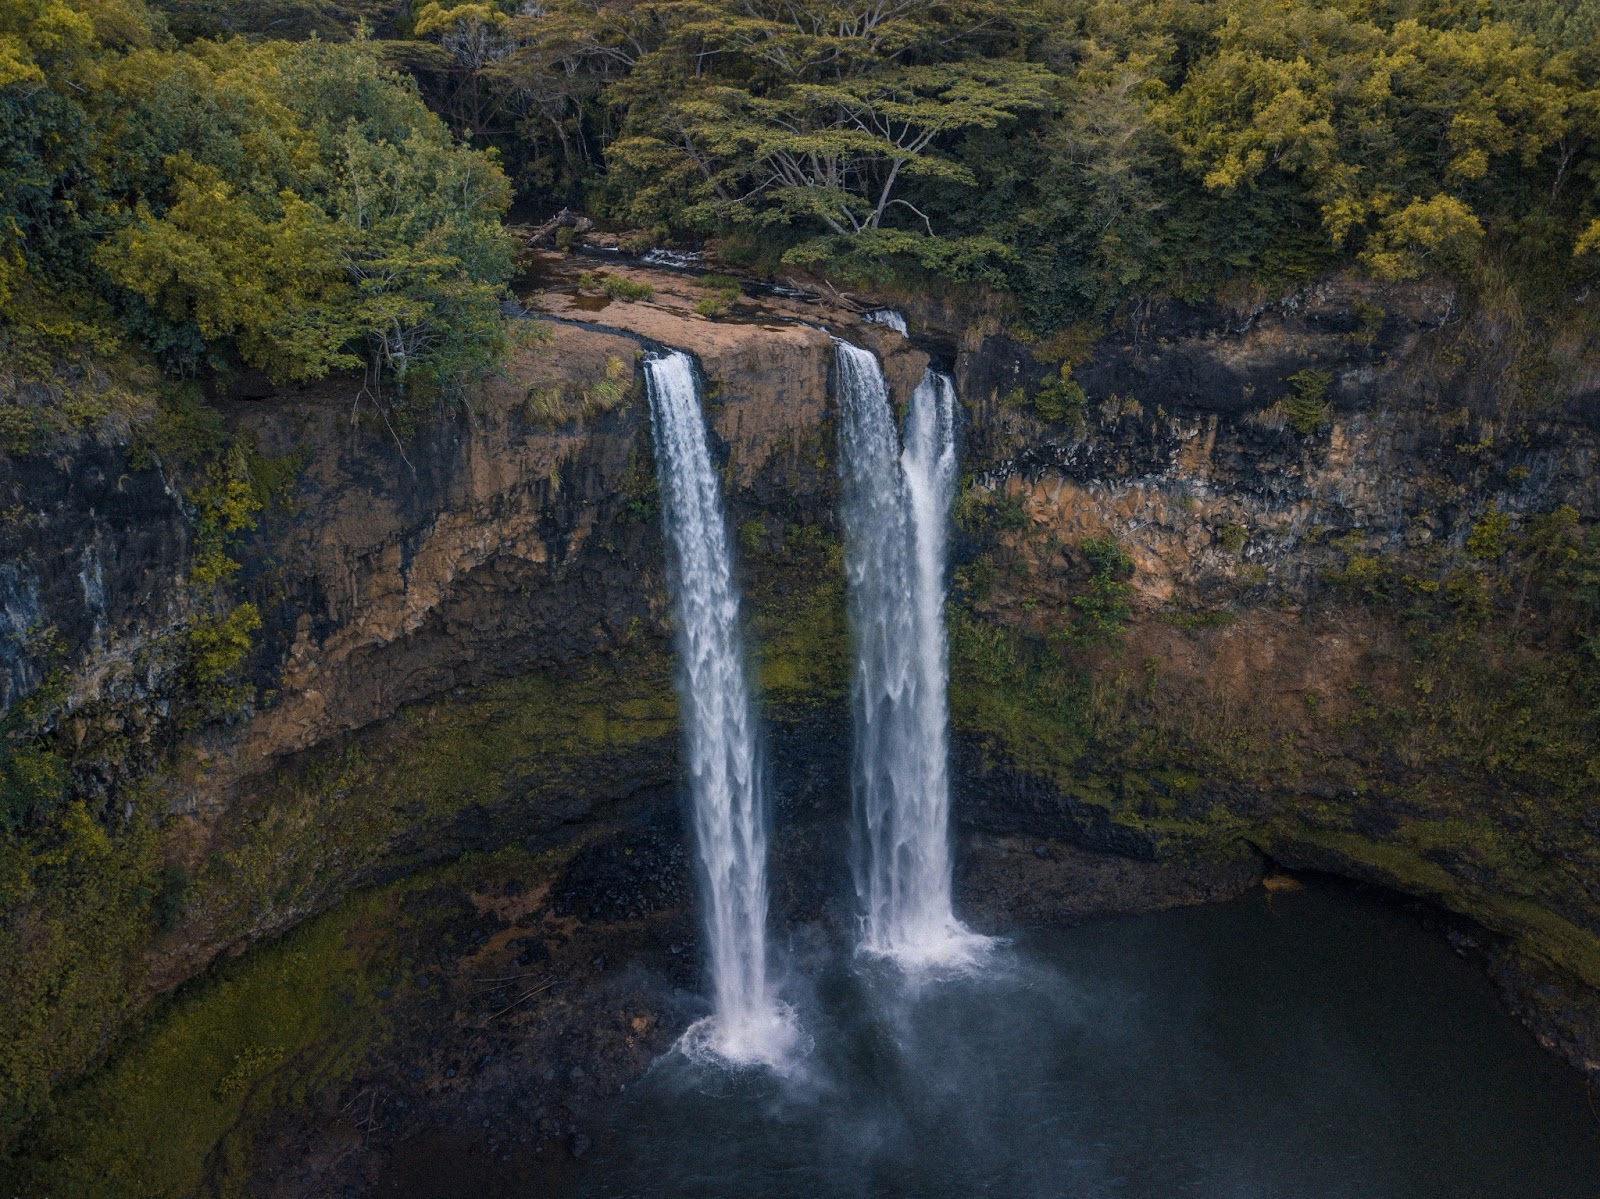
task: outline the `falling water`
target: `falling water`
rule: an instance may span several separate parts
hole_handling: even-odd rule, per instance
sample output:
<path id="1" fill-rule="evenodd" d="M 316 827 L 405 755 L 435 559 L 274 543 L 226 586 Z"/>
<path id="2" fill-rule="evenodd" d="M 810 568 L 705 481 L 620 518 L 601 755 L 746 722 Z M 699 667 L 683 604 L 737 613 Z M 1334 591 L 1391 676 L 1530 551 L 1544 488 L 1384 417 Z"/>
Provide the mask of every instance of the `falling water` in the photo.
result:
<path id="1" fill-rule="evenodd" d="M 862 316 L 864 320 L 889 327 L 903 336 L 908 336 L 909 331 L 905 317 L 900 311 L 890 308 L 880 308 L 869 311 Z"/>
<path id="2" fill-rule="evenodd" d="M 915 391 L 907 414 L 904 452 L 893 424 L 887 385 L 876 357 L 858 347 L 836 340 L 841 406 L 840 447 L 849 613 L 858 653 L 852 693 L 856 729 L 853 785 L 856 813 L 858 894 L 863 908 L 862 948 L 912 967 L 969 962 L 986 942 L 965 928 L 952 914 L 949 839 L 947 645 L 943 620 L 946 525 L 955 475 L 954 390 L 948 378 L 929 372 Z"/>
<path id="3" fill-rule="evenodd" d="M 741 646 L 739 599 L 732 575 L 730 545 L 707 440 L 694 366 L 688 354 L 676 352 L 645 362 L 655 447 L 679 629 L 679 680 L 716 1011 L 684 1034 L 683 1048 L 737 1063 L 783 1064 L 796 1038 L 791 1014 L 771 993 L 766 975 L 766 826 L 756 731 Z"/>

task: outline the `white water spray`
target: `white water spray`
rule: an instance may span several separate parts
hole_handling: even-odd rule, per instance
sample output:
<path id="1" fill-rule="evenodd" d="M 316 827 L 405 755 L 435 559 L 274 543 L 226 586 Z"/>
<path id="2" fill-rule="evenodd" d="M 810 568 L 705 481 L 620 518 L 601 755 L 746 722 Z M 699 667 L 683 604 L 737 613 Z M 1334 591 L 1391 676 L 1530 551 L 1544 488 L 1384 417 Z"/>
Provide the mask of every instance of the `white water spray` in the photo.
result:
<path id="1" fill-rule="evenodd" d="M 947 643 L 944 624 L 946 524 L 955 481 L 954 388 L 948 378 L 929 372 L 915 391 L 907 416 L 904 452 L 895 431 L 886 381 L 876 357 L 864 349 L 836 340 L 841 413 L 840 446 L 848 609 L 858 654 L 851 692 L 855 719 L 854 796 L 857 838 L 856 882 L 863 913 L 861 948 L 912 969 L 970 963 L 989 941 L 967 930 L 953 915 L 949 830 Z"/>
<path id="2" fill-rule="evenodd" d="M 679 684 L 714 993 L 714 1014 L 691 1026 L 680 1044 L 689 1053 L 713 1055 L 730 1063 L 783 1066 L 797 1039 L 791 1012 L 773 996 L 766 976 L 767 830 L 756 731 L 742 651 L 738 593 L 732 576 L 731 551 L 716 473 L 711 463 L 694 366 L 688 354 L 676 352 L 645 362 L 657 466 L 678 624 Z"/>

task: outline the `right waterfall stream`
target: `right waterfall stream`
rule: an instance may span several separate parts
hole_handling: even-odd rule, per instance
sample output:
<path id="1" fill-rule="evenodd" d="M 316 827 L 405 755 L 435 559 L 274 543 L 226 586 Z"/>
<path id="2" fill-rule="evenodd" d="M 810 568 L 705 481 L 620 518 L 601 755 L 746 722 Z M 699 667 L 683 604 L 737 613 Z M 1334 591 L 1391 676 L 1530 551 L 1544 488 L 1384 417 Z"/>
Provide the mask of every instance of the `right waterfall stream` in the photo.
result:
<path id="1" fill-rule="evenodd" d="M 840 413 L 839 431 L 848 615 L 857 652 L 851 693 L 855 733 L 853 776 L 856 887 L 862 910 L 861 948 L 913 970 L 972 962 L 989 941 L 965 928 L 953 914 L 949 820 L 947 642 L 944 623 L 946 532 L 955 479 L 955 392 L 948 377 L 929 371 L 915 390 L 905 420 L 904 448 L 895 426 L 887 381 L 876 356 L 860 347 L 835 339 Z"/>

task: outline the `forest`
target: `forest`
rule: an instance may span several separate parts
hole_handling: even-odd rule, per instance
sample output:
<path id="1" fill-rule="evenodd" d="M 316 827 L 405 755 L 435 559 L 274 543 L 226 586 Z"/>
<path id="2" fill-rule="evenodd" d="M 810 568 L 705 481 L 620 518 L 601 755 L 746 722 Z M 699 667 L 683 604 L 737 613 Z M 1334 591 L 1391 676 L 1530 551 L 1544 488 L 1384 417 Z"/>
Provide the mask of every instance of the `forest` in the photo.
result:
<path id="1" fill-rule="evenodd" d="M 940 278 L 1013 294 L 1023 328 L 1037 334 L 1104 318 L 1151 294 L 1189 298 L 1293 283 L 1345 265 L 1384 279 L 1446 276 L 1468 289 L 1510 289 L 1533 311 L 1600 282 L 1600 5 L 1459 0 L 550 0 L 509 4 L 0 0 L 0 433 L 18 450 L 129 407 L 134 377 L 258 368 L 285 382 L 356 369 L 406 394 L 453 395 L 505 347 L 498 306 L 513 266 L 501 224 L 509 208 L 539 216 L 568 205 L 629 230 L 636 244 L 713 241 L 727 264 L 877 281 Z"/>
<path id="2" fill-rule="evenodd" d="M 1186 903 L 1232 895 L 1280 869 L 1356 879 L 1461 918 L 1512 1008 L 1600 1084 L 1600 543 L 1595 476 L 1600 413 L 1600 0 L 0 0 L 0 1012 L 0 1195 L 13 1167 L 101 1194 L 113 1161 L 132 1195 L 198 1194 L 201 1180 L 297 1172 L 328 1128 L 386 1154 L 427 1111 L 487 1129 L 475 1105 L 510 1026 L 532 1047 L 501 1097 L 522 1140 L 588 1146 L 558 1094 L 613 1093 L 683 1025 L 680 1009 L 612 998 L 640 920 L 680 991 L 692 986 L 691 867 L 678 811 L 683 691 L 673 691 L 674 480 L 698 479 L 700 546 L 722 546 L 724 683 L 747 677 L 775 748 L 786 902 L 834 912 L 854 810 L 852 621 L 906 607 L 904 586 L 858 602 L 860 531 L 888 532 L 918 573 L 919 670 L 939 732 L 915 756 L 963 806 L 927 817 L 945 905 L 987 895 L 995 929 L 1043 911 L 1048 890 L 1120 915 L 1165 908 L 1173 869 Z M 1359 1104 L 1405 1134 L 1437 1124 L 1489 1156 L 1552 1138 L 1391 1118 L 1362 1092 Z M 1256 1087 L 1276 1126 L 1331 1127 L 1317 1109 L 1277 1108 L 1277 1060 Z M 291 1117 L 313 1131 L 260 1167 L 257 1132 Z M 671 463 L 660 428 L 667 402 L 699 450 Z M 1389 988 L 1373 988 L 1372 1045 L 1388 1046 Z M 1427 1104 L 1476 1092 L 1412 1071 Z M 849 487 L 888 479 L 883 522 Z M 1303 980 L 1305 1008 L 1362 988 Z M 1019 1120 L 1017 1160 L 1032 1161 L 1043 1120 Z M 690 271 L 644 257 L 652 249 L 703 252 Z M 382 1131 L 379 1092 L 414 1105 Z"/>

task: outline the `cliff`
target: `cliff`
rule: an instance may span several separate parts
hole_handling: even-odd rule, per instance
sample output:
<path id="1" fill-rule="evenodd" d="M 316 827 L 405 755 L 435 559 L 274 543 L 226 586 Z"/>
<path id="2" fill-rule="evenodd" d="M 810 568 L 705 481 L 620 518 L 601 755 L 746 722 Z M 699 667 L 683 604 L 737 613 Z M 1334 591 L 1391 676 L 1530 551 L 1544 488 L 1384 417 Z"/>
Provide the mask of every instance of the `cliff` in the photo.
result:
<path id="1" fill-rule="evenodd" d="M 1047 843 L 1069 873 L 1078 846 L 1155 864 L 1144 903 L 1187 902 L 1249 883 L 1254 855 L 1380 883 L 1471 918 L 1499 979 L 1543 1037 L 1589 1071 L 1600 1071 L 1600 818 L 1595 789 L 1593 621 L 1579 574 L 1593 566 L 1599 374 L 1581 346 L 1541 404 L 1506 401 L 1503 356 L 1448 292 L 1329 279 L 1291 295 L 1230 306 L 1152 305 L 1123 327 L 1030 341 L 985 297 L 911 298 L 911 341 L 858 318 L 859 306 L 749 287 L 741 297 L 682 273 L 611 264 L 603 272 L 637 286 L 604 290 L 574 262 L 549 256 L 526 292 L 532 335 L 466 403 L 405 416 L 358 395 L 358 383 L 212 397 L 222 425 L 188 441 L 111 430 L 45 459 L 4 460 L 1 687 L 19 738 L 71 776 L 67 794 L 5 879 L 4 1003 L 20 1017 L 2 1069 L 9 1129 L 27 1126 L 51 1092 L 93 1064 L 151 997 L 328 908 L 354 888 L 396 881 L 473 851 L 517 852 L 612 878 L 605 837 L 671 810 L 678 769 L 658 513 L 638 354 L 654 344 L 690 349 L 703 371 L 761 657 L 781 818 L 798 830 L 773 867 L 780 910 L 819 918 L 840 875 L 816 872 L 842 820 L 845 659 L 828 386 L 834 331 L 879 350 L 901 401 L 931 358 L 954 372 L 968 413 L 951 632 L 958 817 L 970 853 L 966 895 L 1000 920 L 1075 912 L 1071 889 L 1024 846 Z M 260 619 L 233 656 L 215 659 L 216 634 L 247 607 Z M 1128 891 L 1087 866 L 1069 884 Z M 237 519 L 216 496 L 258 496 Z M 208 552 L 234 563 L 207 586 Z"/>

